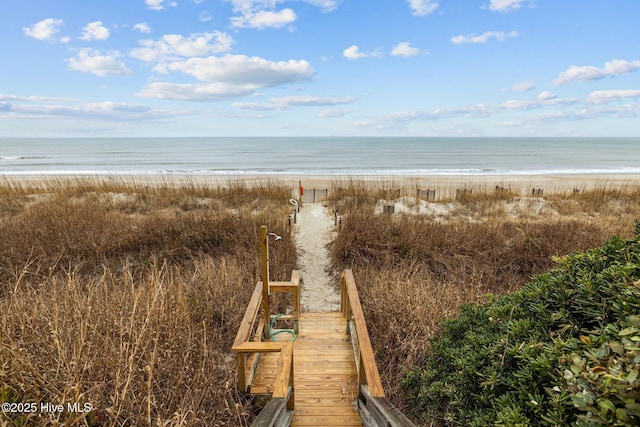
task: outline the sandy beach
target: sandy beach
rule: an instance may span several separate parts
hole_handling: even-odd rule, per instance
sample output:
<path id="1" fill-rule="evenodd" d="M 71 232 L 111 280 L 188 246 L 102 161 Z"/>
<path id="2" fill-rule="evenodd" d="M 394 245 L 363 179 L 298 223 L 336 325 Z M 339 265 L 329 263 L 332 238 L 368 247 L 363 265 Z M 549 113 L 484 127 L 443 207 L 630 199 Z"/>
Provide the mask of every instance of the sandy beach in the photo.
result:
<path id="1" fill-rule="evenodd" d="M 528 195 L 535 189 L 540 189 L 546 194 L 570 192 L 576 190 L 623 188 L 640 186 L 640 174 L 607 174 L 509 175 L 390 175 L 386 174 L 372 175 L 306 175 L 278 174 L 248 175 L 244 174 L 206 175 L 124 175 L 3 175 L 0 182 L 15 183 L 30 185 L 57 184 L 85 179 L 92 180 L 113 180 L 118 182 L 142 185 L 161 185 L 165 186 L 198 185 L 225 187 L 239 183 L 245 183 L 251 185 L 270 182 L 286 185 L 292 189 L 292 194 L 296 196 L 300 185 L 306 189 L 333 189 L 355 185 L 360 185 L 368 188 L 401 189 L 406 193 L 412 194 L 417 190 L 436 190 L 437 198 L 444 198 L 455 195 L 457 189 L 468 189 L 482 191 L 494 191 L 497 186 L 509 190 L 519 195 Z"/>

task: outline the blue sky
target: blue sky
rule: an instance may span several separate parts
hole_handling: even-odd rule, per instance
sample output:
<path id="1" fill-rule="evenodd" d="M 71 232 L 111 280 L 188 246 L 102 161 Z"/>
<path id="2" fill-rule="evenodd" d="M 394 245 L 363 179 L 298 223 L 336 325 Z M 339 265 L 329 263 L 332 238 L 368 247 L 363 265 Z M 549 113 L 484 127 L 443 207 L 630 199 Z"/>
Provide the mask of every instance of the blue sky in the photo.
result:
<path id="1" fill-rule="evenodd" d="M 82 0 L 3 0 L 0 4 L 0 136 L 370 136 L 640 136 L 640 0 Z"/>

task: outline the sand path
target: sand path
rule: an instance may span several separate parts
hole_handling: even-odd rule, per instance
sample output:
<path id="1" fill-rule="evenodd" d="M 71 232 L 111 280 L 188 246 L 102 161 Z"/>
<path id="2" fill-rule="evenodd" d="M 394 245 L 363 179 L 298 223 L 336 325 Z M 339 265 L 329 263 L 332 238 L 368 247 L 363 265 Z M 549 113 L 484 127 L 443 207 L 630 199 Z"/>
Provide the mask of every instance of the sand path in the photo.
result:
<path id="1" fill-rule="evenodd" d="M 302 310 L 308 312 L 325 312 L 338 311 L 340 307 L 340 298 L 335 278 L 331 275 L 329 254 L 326 246 L 334 237 L 334 228 L 333 219 L 326 208 L 321 203 L 305 203 L 297 216 L 296 238 L 299 255 L 299 265 L 302 280 L 301 289 L 301 300 Z"/>

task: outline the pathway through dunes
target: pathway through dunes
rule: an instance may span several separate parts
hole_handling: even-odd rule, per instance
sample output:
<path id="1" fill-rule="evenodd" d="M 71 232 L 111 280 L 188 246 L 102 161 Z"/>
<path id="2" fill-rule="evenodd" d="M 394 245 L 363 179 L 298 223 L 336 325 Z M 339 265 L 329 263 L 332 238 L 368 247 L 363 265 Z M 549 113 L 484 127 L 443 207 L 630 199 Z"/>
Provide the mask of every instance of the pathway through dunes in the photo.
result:
<path id="1" fill-rule="evenodd" d="M 357 404 L 358 390 L 357 372 L 351 340 L 347 333 L 346 320 L 340 309 L 340 292 L 337 286 L 338 280 L 331 275 L 329 254 L 326 246 L 335 236 L 332 218 L 326 208 L 319 203 L 305 203 L 297 215 L 296 240 L 299 253 L 299 264 L 301 280 L 300 298 L 303 312 L 300 316 L 299 329 L 293 348 L 294 397 L 295 405 L 291 426 L 362 426 Z M 280 353 L 266 353 L 261 356 L 251 389 L 253 394 L 269 394 L 273 392 Z M 290 334 L 278 334 L 276 339 L 285 341 L 290 339 Z"/>
<path id="2" fill-rule="evenodd" d="M 301 308 L 308 313 L 301 316 L 301 334 L 294 348 L 294 371 L 296 375 L 295 411 L 292 426 L 314 425 L 321 426 L 337 425 L 342 426 L 362 425 L 357 409 L 357 389 L 356 370 L 351 342 L 346 332 L 346 322 L 340 312 L 340 293 L 336 286 L 337 281 L 331 274 L 330 260 L 327 245 L 335 236 L 333 220 L 328 211 L 321 203 L 305 203 L 299 213 L 296 233 L 302 282 L 301 289 Z"/>
<path id="3" fill-rule="evenodd" d="M 301 302 L 302 310 L 308 312 L 334 312 L 339 310 L 340 304 L 340 295 L 336 286 L 337 280 L 330 274 L 330 260 L 327 248 L 327 244 L 336 236 L 333 226 L 333 220 L 328 211 L 321 203 L 305 203 L 298 214 L 297 219 L 296 238 L 299 254 L 299 265 L 302 280 L 301 291 Z"/>

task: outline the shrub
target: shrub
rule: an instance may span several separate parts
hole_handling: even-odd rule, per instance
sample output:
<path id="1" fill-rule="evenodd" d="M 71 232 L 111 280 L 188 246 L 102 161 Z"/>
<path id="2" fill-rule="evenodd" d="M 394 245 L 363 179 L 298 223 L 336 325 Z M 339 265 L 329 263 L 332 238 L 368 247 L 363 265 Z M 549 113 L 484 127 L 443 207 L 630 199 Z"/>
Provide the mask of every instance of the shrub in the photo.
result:
<path id="1" fill-rule="evenodd" d="M 413 368 L 403 380 L 402 387 L 412 401 L 414 415 L 422 419 L 439 418 L 444 425 L 467 425 L 474 426 L 497 425 L 638 425 L 640 421 L 640 380 L 638 376 L 640 330 L 640 226 L 636 225 L 636 236 L 628 241 L 613 236 L 602 247 L 556 259 L 557 266 L 546 273 L 536 277 L 520 291 L 494 299 L 485 305 L 464 305 L 458 319 L 444 321 L 442 335 L 431 340 L 431 347 L 425 357 L 425 368 Z"/>

